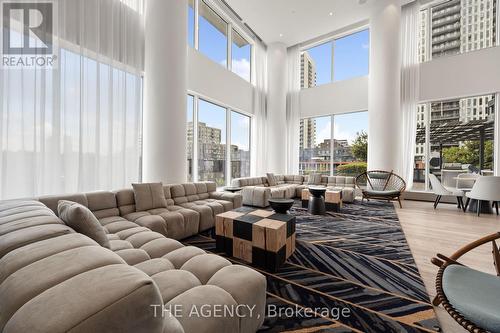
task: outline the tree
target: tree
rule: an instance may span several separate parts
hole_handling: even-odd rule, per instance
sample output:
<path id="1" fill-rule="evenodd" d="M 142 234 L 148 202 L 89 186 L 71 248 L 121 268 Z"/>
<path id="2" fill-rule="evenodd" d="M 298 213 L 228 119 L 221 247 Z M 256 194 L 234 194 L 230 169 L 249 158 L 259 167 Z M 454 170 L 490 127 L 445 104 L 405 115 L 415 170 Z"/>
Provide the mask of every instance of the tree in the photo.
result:
<path id="1" fill-rule="evenodd" d="M 480 153 L 479 146 L 479 141 L 465 141 L 461 146 L 449 147 L 443 149 L 443 156 L 444 162 L 451 163 L 471 164 L 479 167 L 479 157 Z M 484 167 L 488 169 L 492 169 L 493 155 L 493 140 L 485 141 L 484 152 Z"/>
<path id="2" fill-rule="evenodd" d="M 367 133 L 365 131 L 361 131 L 356 133 L 357 136 L 353 142 L 351 146 L 351 150 L 354 157 L 359 161 L 367 161 L 368 137 Z"/>

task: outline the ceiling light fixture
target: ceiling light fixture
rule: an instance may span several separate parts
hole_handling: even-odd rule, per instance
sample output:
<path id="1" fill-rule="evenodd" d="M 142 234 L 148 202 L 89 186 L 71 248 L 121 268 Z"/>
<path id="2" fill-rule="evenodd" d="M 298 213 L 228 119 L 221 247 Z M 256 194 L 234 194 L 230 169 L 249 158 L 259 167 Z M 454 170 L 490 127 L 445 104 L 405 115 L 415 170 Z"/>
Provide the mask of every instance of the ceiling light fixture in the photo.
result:
<path id="1" fill-rule="evenodd" d="M 281 33 L 278 35 L 281 37 L 283 37 L 283 34 Z"/>
<path id="2" fill-rule="evenodd" d="M 333 16 L 333 12 L 331 12 L 330 11 L 329 16 Z"/>

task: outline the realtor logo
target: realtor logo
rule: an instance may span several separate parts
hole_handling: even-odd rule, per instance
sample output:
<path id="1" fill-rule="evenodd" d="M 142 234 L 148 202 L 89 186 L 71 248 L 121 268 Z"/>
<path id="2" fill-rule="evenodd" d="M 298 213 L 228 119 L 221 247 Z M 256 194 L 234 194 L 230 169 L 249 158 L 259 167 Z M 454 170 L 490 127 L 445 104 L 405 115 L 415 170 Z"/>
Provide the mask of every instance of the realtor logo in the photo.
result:
<path id="1" fill-rule="evenodd" d="M 54 42 L 55 12 L 55 5 L 53 1 L 21 1 L 1 1 L 2 6 L 2 25 L 3 29 L 2 38 L 2 67 L 37 67 L 35 68 L 53 67 L 56 59 Z"/>

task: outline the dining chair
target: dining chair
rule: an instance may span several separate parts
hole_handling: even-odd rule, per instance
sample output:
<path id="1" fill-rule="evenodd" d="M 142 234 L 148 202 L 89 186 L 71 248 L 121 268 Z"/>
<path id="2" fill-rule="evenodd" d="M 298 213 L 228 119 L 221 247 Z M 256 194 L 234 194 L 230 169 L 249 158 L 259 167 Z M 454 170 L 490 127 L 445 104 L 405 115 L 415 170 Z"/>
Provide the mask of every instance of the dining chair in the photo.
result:
<path id="1" fill-rule="evenodd" d="M 471 190 L 477 178 L 481 177 L 480 176 L 479 174 L 471 173 L 462 173 L 464 174 L 459 174 L 457 177 L 456 184 L 456 188 L 460 189 L 461 190 Z"/>
<path id="2" fill-rule="evenodd" d="M 468 199 L 473 199 L 478 200 L 477 211 L 478 217 L 480 214 L 481 201 L 485 201 L 492 202 L 496 209 L 496 214 L 499 215 L 498 203 L 500 200 L 500 177 L 496 176 L 480 176 L 476 181 L 471 191 L 465 194 Z"/>
<path id="3" fill-rule="evenodd" d="M 434 208 L 435 210 L 440 201 L 443 196 L 456 196 L 458 205 L 457 208 L 462 208 L 463 210 L 464 206 L 462 198 L 463 198 L 464 192 L 458 189 L 449 187 L 449 188 L 443 186 L 437 177 L 433 174 L 429 174 L 429 180 L 430 180 L 433 192 L 437 195 L 436 199 L 434 203 Z"/>

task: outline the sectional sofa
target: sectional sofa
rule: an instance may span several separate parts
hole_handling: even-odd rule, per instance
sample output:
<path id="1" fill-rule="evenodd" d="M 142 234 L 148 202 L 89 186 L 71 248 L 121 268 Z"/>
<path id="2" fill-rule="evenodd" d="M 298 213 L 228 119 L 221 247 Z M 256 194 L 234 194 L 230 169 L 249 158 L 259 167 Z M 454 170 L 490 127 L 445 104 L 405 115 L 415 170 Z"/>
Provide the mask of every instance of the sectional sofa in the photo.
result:
<path id="1" fill-rule="evenodd" d="M 185 246 L 177 240 L 212 227 L 215 214 L 241 205 L 241 197 L 237 194 L 217 193 L 213 182 L 163 186 L 167 205 L 163 208 L 137 212 L 133 191 L 129 189 L 113 192 L 99 192 L 0 202 L 0 331 L 5 332 L 195 332 L 255 332 L 264 320 L 266 293 L 266 280 L 263 275 L 246 266 L 234 265 L 226 259 L 192 246 Z M 102 225 L 109 244 L 105 247 L 68 226 L 55 214 L 59 200 L 70 200 L 89 208 Z M 226 312 L 221 317 L 213 314 L 222 309 L 236 309 L 239 316 Z"/>
<path id="2" fill-rule="evenodd" d="M 341 189 L 343 197 L 345 202 L 352 202 L 359 193 L 355 188 L 355 177 L 345 176 L 329 176 L 316 174 L 318 175 L 307 176 L 297 175 L 274 175 L 275 186 L 270 184 L 267 176 L 259 177 L 255 177 L 237 178 L 232 181 L 232 186 L 237 187 L 242 187 L 242 203 L 245 205 L 261 207 L 265 207 L 269 206 L 269 199 L 274 198 L 292 198 L 301 197 L 302 190 L 311 185 L 317 185 L 329 188 Z"/>

